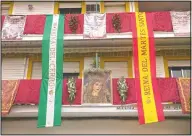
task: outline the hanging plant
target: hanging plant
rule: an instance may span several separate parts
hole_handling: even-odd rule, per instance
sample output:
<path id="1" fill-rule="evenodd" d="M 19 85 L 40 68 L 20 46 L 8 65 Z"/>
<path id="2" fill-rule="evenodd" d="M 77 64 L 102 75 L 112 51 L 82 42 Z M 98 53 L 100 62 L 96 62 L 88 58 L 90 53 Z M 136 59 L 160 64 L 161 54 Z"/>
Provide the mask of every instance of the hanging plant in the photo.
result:
<path id="1" fill-rule="evenodd" d="M 126 81 L 124 77 L 123 77 L 119 78 L 119 79 L 117 83 L 118 86 L 117 89 L 119 93 L 121 101 L 123 102 L 121 103 L 125 103 L 125 102 L 127 98 L 127 95 L 128 87 L 126 83 Z"/>
<path id="2" fill-rule="evenodd" d="M 69 22 L 69 27 L 72 33 L 76 33 L 76 32 L 78 28 L 78 23 L 79 21 L 77 16 L 73 15 L 71 15 Z"/>
<path id="3" fill-rule="evenodd" d="M 70 77 L 69 79 L 68 77 L 68 83 L 67 84 L 69 96 L 68 95 L 68 100 L 70 104 L 72 104 L 75 98 L 76 92 L 76 82 L 74 77 Z"/>
<path id="4" fill-rule="evenodd" d="M 120 33 L 121 29 L 121 22 L 119 14 L 114 14 L 112 18 L 112 24 L 114 29 L 119 33 Z"/>

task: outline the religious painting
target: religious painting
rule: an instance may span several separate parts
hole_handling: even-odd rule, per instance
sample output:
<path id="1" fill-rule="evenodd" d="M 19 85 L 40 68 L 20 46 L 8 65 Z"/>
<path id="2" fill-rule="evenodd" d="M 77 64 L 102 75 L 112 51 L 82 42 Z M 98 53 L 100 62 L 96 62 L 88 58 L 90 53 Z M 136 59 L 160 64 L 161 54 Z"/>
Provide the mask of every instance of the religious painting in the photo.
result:
<path id="1" fill-rule="evenodd" d="M 112 92 L 111 94 L 112 89 L 111 71 L 98 69 L 90 69 L 92 70 L 88 70 L 84 71 L 84 73 L 82 82 L 83 87 L 82 96 L 82 103 L 85 104 L 111 104 L 112 102 Z"/>

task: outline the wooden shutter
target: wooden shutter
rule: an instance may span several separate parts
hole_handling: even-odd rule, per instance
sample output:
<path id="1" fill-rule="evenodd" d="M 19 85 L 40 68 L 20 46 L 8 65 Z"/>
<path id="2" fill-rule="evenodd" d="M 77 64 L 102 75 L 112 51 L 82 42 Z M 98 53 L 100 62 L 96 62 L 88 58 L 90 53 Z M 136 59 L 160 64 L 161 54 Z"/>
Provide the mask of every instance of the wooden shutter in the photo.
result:
<path id="1" fill-rule="evenodd" d="M 25 58 L 3 58 L 2 61 L 2 79 L 4 80 L 19 79 L 23 79 L 25 74 Z"/>
<path id="2" fill-rule="evenodd" d="M 79 62 L 66 62 L 64 63 L 63 64 L 63 73 L 79 73 Z M 42 63 L 40 62 L 33 62 L 32 73 L 32 74 L 31 78 L 34 79 L 41 79 L 42 77 Z"/>
<path id="3" fill-rule="evenodd" d="M 124 76 L 126 79 L 128 76 L 128 62 L 105 62 L 104 64 L 104 68 L 110 70 L 112 70 L 112 78 L 121 78 L 119 77 Z"/>

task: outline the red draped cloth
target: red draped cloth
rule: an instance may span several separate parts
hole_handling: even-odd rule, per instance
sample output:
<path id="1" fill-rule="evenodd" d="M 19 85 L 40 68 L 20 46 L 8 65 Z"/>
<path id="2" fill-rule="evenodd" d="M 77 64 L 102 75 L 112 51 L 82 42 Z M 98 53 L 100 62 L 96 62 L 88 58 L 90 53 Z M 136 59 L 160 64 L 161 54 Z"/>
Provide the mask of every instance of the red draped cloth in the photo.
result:
<path id="1" fill-rule="evenodd" d="M 2 80 L 2 114 L 3 116 L 8 114 L 12 106 L 15 99 L 16 94 L 17 94 L 19 83 L 19 81 L 17 80 Z"/>
<path id="2" fill-rule="evenodd" d="M 15 99 L 14 104 L 38 104 L 39 102 L 40 90 L 41 84 L 41 80 L 21 80 L 20 83 L 18 91 Z M 76 82 L 76 97 L 72 105 L 77 105 L 81 104 L 81 79 L 77 79 Z M 67 80 L 63 80 L 63 98 L 62 103 L 65 105 L 69 105 L 67 98 L 68 98 L 67 84 Z"/>
<path id="3" fill-rule="evenodd" d="M 181 101 L 182 111 L 184 114 L 190 114 L 190 100 L 191 102 L 190 95 L 190 90 L 191 92 L 190 88 L 191 84 L 191 80 L 188 78 L 189 79 L 185 78 L 187 79 L 182 78 L 178 78 L 180 79 L 177 79 L 177 84 L 179 89 L 179 93 Z"/>
<path id="4" fill-rule="evenodd" d="M 44 27 L 46 19 L 46 15 L 27 15 L 25 27 L 24 32 L 24 34 L 43 34 L 44 32 Z"/>
<path id="5" fill-rule="evenodd" d="M 135 84 L 135 80 L 132 78 L 126 78 L 126 82 L 128 86 L 128 94 L 127 92 L 128 96 L 126 100 L 125 103 L 126 104 L 137 103 L 136 97 Z M 113 104 L 116 105 L 120 105 L 121 103 L 121 101 L 117 87 L 118 87 L 117 84 L 118 79 L 116 78 L 112 80 L 113 90 Z"/>
<path id="6" fill-rule="evenodd" d="M 5 16 L 3 14 L 1 17 L 1 29 L 2 29 L 5 18 Z"/>
<path id="7" fill-rule="evenodd" d="M 158 87 L 160 92 L 162 102 L 167 102 L 180 103 L 180 100 L 179 93 L 177 85 L 176 78 L 157 78 Z"/>
<path id="8" fill-rule="evenodd" d="M 153 30 L 156 31 L 162 31 L 173 32 L 172 20 L 171 19 L 170 13 L 169 11 L 166 11 L 162 12 L 151 12 L 152 15 L 153 13 Z"/>
<path id="9" fill-rule="evenodd" d="M 15 101 L 14 103 L 17 104 L 38 104 L 39 100 L 40 90 L 41 84 L 41 80 L 21 80 L 20 83 L 18 91 L 16 96 Z"/>
<path id="10" fill-rule="evenodd" d="M 75 16 L 74 15 L 77 17 L 78 21 L 78 27 L 76 31 L 76 34 L 83 34 L 84 26 L 84 15 L 82 14 L 66 14 L 65 18 L 64 29 L 64 33 L 67 34 L 72 34 L 72 32 L 69 26 L 69 24 L 71 16 Z"/>
<path id="11" fill-rule="evenodd" d="M 14 103 L 15 104 L 38 104 L 40 92 L 41 80 L 21 80 L 20 83 Z M 175 103 L 180 102 L 180 99 L 177 85 L 176 80 L 175 78 L 158 78 L 157 81 L 158 85 L 158 89 L 160 92 L 162 102 L 173 102 Z M 135 84 L 135 79 L 133 78 L 126 78 L 126 84 L 127 82 L 129 88 L 128 91 L 128 95 L 127 99 L 125 103 L 127 104 L 136 103 L 137 101 L 136 97 Z M 76 90 L 77 90 L 75 99 L 72 105 L 80 105 L 81 103 L 82 82 L 82 80 L 81 79 L 77 79 L 76 82 Z M 119 105 L 122 103 L 121 102 L 117 88 L 117 84 L 118 78 L 117 80 L 116 78 L 112 80 L 113 92 L 113 104 L 115 105 Z M 67 79 L 66 79 L 64 80 L 63 81 L 63 90 L 62 103 L 65 105 L 69 105 L 68 98 L 67 83 Z"/>
<path id="12" fill-rule="evenodd" d="M 120 17 L 121 23 L 121 33 L 125 32 L 129 32 L 133 31 L 131 29 L 131 14 L 129 13 L 118 13 Z M 114 14 L 115 16 L 115 13 L 107 13 L 106 18 L 106 32 L 109 33 L 117 33 L 113 27 L 112 19 Z"/>
<path id="13" fill-rule="evenodd" d="M 81 96 L 82 84 L 82 80 L 80 79 L 76 79 L 76 95 L 74 100 L 72 104 L 71 105 L 81 105 Z M 68 101 L 68 97 L 69 95 L 67 85 L 67 80 L 66 78 L 63 82 L 63 91 L 62 104 L 66 105 L 70 105 L 70 104 Z"/>

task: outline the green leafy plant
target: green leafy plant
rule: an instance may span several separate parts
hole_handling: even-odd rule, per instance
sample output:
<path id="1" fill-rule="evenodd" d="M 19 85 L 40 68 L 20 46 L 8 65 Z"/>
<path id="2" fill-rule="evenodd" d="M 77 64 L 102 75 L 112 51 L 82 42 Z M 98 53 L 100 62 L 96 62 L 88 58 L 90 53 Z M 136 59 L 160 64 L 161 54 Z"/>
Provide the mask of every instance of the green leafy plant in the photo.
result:
<path id="1" fill-rule="evenodd" d="M 124 102 L 125 104 L 125 102 L 127 98 L 128 93 L 127 95 L 128 89 L 128 87 L 126 83 L 126 81 L 124 77 L 122 77 L 120 78 L 119 79 L 117 83 L 118 87 L 117 87 L 120 97 L 120 98 L 123 104 Z"/>
<path id="2" fill-rule="evenodd" d="M 69 96 L 68 95 L 68 100 L 70 104 L 72 104 L 75 98 L 76 94 L 76 82 L 74 77 L 70 77 L 69 79 L 68 77 L 68 83 L 67 84 Z"/>

